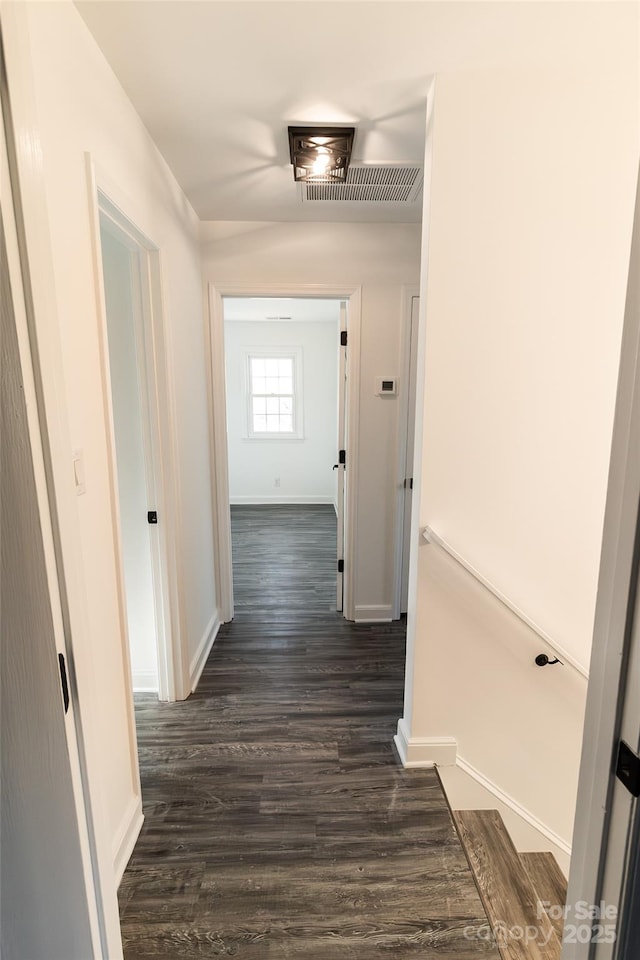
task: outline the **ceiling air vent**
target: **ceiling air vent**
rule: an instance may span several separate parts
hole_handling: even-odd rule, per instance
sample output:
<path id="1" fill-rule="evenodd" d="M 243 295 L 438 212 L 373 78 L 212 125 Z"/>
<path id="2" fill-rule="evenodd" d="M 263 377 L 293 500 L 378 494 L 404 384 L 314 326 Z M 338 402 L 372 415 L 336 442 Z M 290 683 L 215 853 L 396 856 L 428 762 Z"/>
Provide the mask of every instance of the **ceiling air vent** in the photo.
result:
<path id="1" fill-rule="evenodd" d="M 349 168 L 346 183 L 304 183 L 300 185 L 302 201 L 333 201 L 411 203 L 416 200 L 422 187 L 422 168 L 418 166 L 383 165 L 357 166 L 352 164 Z"/>

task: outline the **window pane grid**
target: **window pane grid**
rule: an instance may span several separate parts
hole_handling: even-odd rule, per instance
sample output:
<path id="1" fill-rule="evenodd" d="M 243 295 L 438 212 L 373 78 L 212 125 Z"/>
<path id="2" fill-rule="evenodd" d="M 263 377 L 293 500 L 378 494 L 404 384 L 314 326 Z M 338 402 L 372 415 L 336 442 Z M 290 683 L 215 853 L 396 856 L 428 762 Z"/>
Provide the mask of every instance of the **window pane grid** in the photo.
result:
<path id="1" fill-rule="evenodd" d="M 295 433 L 294 416 L 294 391 L 293 368 L 294 360 L 290 357 L 250 357 L 250 411 L 252 434 L 291 434 Z"/>

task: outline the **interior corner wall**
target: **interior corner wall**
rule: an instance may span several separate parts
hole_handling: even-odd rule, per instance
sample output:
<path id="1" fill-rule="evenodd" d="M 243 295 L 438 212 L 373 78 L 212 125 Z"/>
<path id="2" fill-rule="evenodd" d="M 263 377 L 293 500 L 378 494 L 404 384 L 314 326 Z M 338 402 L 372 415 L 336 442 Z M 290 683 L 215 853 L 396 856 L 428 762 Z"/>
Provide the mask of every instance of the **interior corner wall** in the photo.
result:
<path id="1" fill-rule="evenodd" d="M 97 289 L 86 151 L 90 152 L 102 188 L 131 221 L 160 248 L 168 376 L 176 432 L 180 493 L 178 515 L 183 628 L 191 653 L 196 651 L 215 610 L 208 413 L 203 306 L 197 218 L 72 3 L 3 4 L 3 30 L 24 194 L 28 254 L 32 263 L 35 309 L 68 590 L 75 661 L 92 796 L 101 831 L 116 861 L 130 840 L 139 794 L 127 658 L 122 644 L 105 414 L 107 401 L 102 381 Z M 111 957 L 120 955 L 114 880 L 105 872 L 103 850 L 100 854 L 103 893 L 115 911 Z M 72 452 L 83 450 L 87 493 L 74 497 Z"/>
<path id="2" fill-rule="evenodd" d="M 243 283 L 272 289 L 275 285 L 308 284 L 362 286 L 362 317 L 360 367 L 359 477 L 357 495 L 357 542 L 355 581 L 356 617 L 391 617 L 394 589 L 394 565 L 397 482 L 397 447 L 400 427 L 399 398 L 381 398 L 375 395 L 377 376 L 398 377 L 401 371 L 402 287 L 419 283 L 421 229 L 420 224 L 285 222 L 208 222 L 202 224 L 202 249 L 205 282 L 220 286 Z"/>
<path id="3" fill-rule="evenodd" d="M 333 464 L 337 458 L 338 345 L 339 320 L 318 322 L 230 321 L 225 322 L 225 343 L 229 485 L 231 503 L 322 503 L 336 505 L 337 482 Z M 247 439 L 247 355 L 248 351 L 272 350 L 276 348 L 300 350 L 301 371 L 298 386 L 302 393 L 303 435 L 301 439 Z M 338 316 L 337 302 L 332 313 Z"/>
<path id="4" fill-rule="evenodd" d="M 576 47 L 583 61 L 531 72 L 507 71 L 440 75 L 436 81 L 426 314 L 426 364 L 420 525 L 428 525 L 495 588 L 584 667 L 589 666 L 638 159 L 637 11 L 613 12 L 612 38 L 582 37 Z M 546 645 L 440 548 L 422 543 L 417 553 L 417 605 L 406 724 L 414 741 L 444 736 L 456 739 L 459 756 L 569 844 L 575 803 L 586 681 L 568 665 L 538 669 L 532 660 Z M 580 44 L 599 50 L 597 71 Z"/>

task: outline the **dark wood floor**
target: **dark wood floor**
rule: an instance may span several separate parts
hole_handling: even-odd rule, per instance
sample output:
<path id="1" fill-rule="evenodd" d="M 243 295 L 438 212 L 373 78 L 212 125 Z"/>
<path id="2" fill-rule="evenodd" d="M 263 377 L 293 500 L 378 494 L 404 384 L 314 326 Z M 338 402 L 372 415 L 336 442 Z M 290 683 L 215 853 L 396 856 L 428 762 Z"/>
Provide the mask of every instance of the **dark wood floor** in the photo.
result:
<path id="1" fill-rule="evenodd" d="M 333 505 L 277 505 L 273 506 L 235 506 L 231 507 L 232 529 L 234 596 L 236 619 L 241 619 L 246 612 L 270 620 L 274 615 L 290 617 L 293 613 L 324 614 L 336 609 L 336 514 Z"/>
<path id="2" fill-rule="evenodd" d="M 331 579 L 325 510 L 291 509 L 284 529 L 278 525 L 284 511 L 234 510 L 234 555 L 236 578 L 236 619 L 222 628 L 196 693 L 185 703 L 161 704 L 149 697 L 138 698 L 137 711 L 145 823 L 120 889 L 125 960 L 231 957 L 241 960 L 405 960 L 497 958 L 496 948 L 475 934 L 487 920 L 435 772 L 401 769 L 392 750 L 392 737 L 403 706 L 404 624 L 353 625 L 327 610 Z M 315 567 L 315 543 L 320 543 L 324 560 Z"/>

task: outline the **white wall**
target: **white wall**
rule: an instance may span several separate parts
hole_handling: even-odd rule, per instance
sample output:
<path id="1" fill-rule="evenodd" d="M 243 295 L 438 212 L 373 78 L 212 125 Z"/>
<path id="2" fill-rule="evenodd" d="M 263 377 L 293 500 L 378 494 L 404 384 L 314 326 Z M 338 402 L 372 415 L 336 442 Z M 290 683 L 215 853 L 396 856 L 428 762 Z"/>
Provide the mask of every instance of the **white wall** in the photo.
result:
<path id="1" fill-rule="evenodd" d="M 232 503 L 306 502 L 313 503 L 336 503 L 336 473 L 331 469 L 337 458 L 337 410 L 338 320 L 313 322 L 280 322 L 266 321 L 225 323 L 225 350 L 230 499 Z M 303 440 L 247 439 L 246 356 L 252 350 L 277 348 L 301 350 L 300 386 L 303 405 Z"/>
<path id="2" fill-rule="evenodd" d="M 154 594 L 149 531 L 147 520 L 148 503 L 144 453 L 144 442 L 136 341 L 136 318 L 133 298 L 131 253 L 107 228 L 100 231 L 108 333 L 109 361 L 117 463 L 120 528 L 124 570 L 127 613 L 128 641 L 134 690 L 158 690 L 158 672 Z"/>
<path id="3" fill-rule="evenodd" d="M 637 82 L 625 45 L 599 78 L 586 79 L 587 70 L 515 74 L 473 74 L 474 98 L 469 102 L 470 80 L 462 75 L 439 77 L 436 92 L 428 298 L 424 481 L 422 514 L 440 534 L 586 667 L 589 659 L 631 224 L 631 181 L 637 154 Z"/>
<path id="4" fill-rule="evenodd" d="M 307 284 L 362 285 L 362 314 L 359 461 L 359 481 L 357 493 L 357 547 L 355 579 L 356 617 L 391 617 L 394 585 L 394 546 L 397 481 L 397 450 L 399 423 L 399 398 L 375 397 L 375 377 L 399 375 L 402 314 L 402 286 L 419 282 L 420 228 L 418 224 L 274 223 L 209 222 L 202 224 L 202 237 L 205 281 L 220 285 L 237 283 L 264 284 Z"/>
<path id="5" fill-rule="evenodd" d="M 426 352 L 424 427 L 418 438 L 421 461 L 421 498 L 414 526 L 427 524 L 584 667 L 589 663 L 638 155 L 637 8 L 615 6 L 609 32 L 584 30 L 571 54 L 577 61 L 531 71 L 474 72 L 438 76 L 435 96 L 428 271 L 423 287 L 422 337 Z M 457 742 L 460 755 L 568 844 L 571 838 L 585 693 L 585 683 L 570 666 L 535 668 L 531 658 L 546 648 L 466 573 L 454 568 L 437 547 L 422 545 L 413 556 L 415 615 L 410 618 L 405 725 L 415 755 L 427 760 L 441 736 Z"/>
<path id="6" fill-rule="evenodd" d="M 104 388 L 101 377 L 97 287 L 85 152 L 90 151 L 103 189 L 145 235 L 160 247 L 168 373 L 177 442 L 174 461 L 179 471 L 178 522 L 181 536 L 176 559 L 181 579 L 181 627 L 191 655 L 196 652 L 216 611 L 212 541 L 211 488 L 202 290 L 195 215 L 71 2 L 2 5 L 2 19 L 17 136 L 38 331 L 70 607 L 74 651 L 93 808 L 97 823 L 101 879 L 110 935 L 109 960 L 120 956 L 114 869 L 121 870 L 135 836 L 140 800 L 126 650 L 123 644 L 115 564 L 114 525 L 110 499 Z M 84 450 L 86 495 L 74 496 L 71 451 Z"/>

